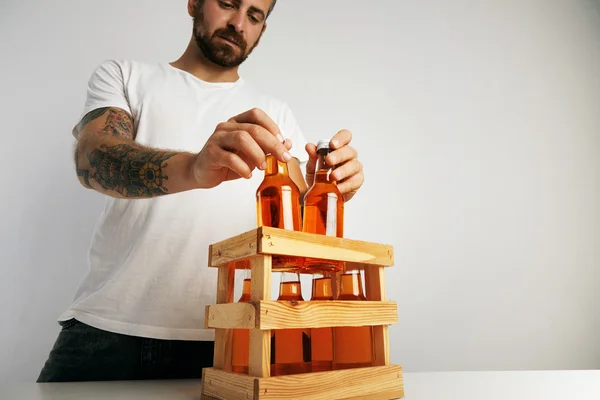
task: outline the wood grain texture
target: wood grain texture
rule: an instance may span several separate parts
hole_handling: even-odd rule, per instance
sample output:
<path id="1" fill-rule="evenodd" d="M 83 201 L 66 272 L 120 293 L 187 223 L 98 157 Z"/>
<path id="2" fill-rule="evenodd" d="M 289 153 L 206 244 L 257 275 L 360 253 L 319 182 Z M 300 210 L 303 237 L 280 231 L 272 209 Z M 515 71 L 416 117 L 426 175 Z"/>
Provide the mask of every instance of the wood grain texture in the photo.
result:
<path id="1" fill-rule="evenodd" d="M 257 328 L 262 330 L 300 328 L 312 328 L 346 326 L 374 326 L 396 324 L 398 319 L 397 306 L 396 302 L 354 301 L 304 301 L 300 302 L 282 301 L 260 301 L 257 302 L 208 305 L 207 328 L 241 328 L 248 329 Z"/>
<path id="2" fill-rule="evenodd" d="M 267 227 L 263 227 L 258 229 L 258 252 L 264 254 L 274 254 L 342 261 L 355 262 L 385 266 L 392 266 L 394 261 L 393 247 L 388 245 L 327 236 Z"/>
<path id="3" fill-rule="evenodd" d="M 404 397 L 402 370 L 400 366 L 385 366 L 379 367 L 364 368 L 263 378 L 254 378 L 239 374 L 228 373 L 212 369 L 206 369 L 205 374 L 204 394 L 220 399 L 233 400 L 252 399 L 265 400 L 391 400 Z"/>
<path id="4" fill-rule="evenodd" d="M 396 302 L 345 301 L 305 301 L 301 302 L 281 301 L 272 301 L 270 302 L 259 302 L 258 307 L 258 324 L 261 329 L 311 328 L 343 326 L 386 325 L 397 323 L 398 317 Z"/>
<path id="5" fill-rule="evenodd" d="M 270 340 L 271 334 L 270 330 L 266 330 L 251 329 L 250 334 L 249 375 L 257 377 L 266 377 L 270 376 L 270 365 L 271 351 Z M 272 257 L 269 255 L 256 255 L 251 260 L 251 300 L 254 302 L 265 300 L 270 300 L 271 294 L 271 277 Z"/>
<path id="6" fill-rule="evenodd" d="M 206 306 L 207 310 L 205 313 L 205 329 L 215 328 L 248 329 L 258 327 L 257 320 L 255 303 L 230 303 L 226 304 L 215 304 Z"/>
<path id="7" fill-rule="evenodd" d="M 229 329 L 217 329 L 215 332 L 215 337 L 213 365 L 216 368 L 229 370 L 231 367 L 231 349 L 232 331 Z M 230 303 L 233 301 L 234 289 L 234 270 L 233 265 L 228 265 L 226 264 L 219 267 L 217 282 L 217 292 L 216 303 L 219 304 Z"/>
<path id="8" fill-rule="evenodd" d="M 221 265 L 237 261 L 251 256 L 257 254 L 257 247 L 258 233 L 256 229 L 249 231 L 241 234 L 213 244 L 209 245 L 209 267 L 218 267 Z"/>
<path id="9" fill-rule="evenodd" d="M 246 375 L 226 372 L 212 368 L 205 368 L 203 371 L 203 395 L 212 398 L 227 400 L 243 400 L 254 399 L 255 385 L 255 379 Z"/>
<path id="10" fill-rule="evenodd" d="M 393 246 L 388 245 L 350 239 L 333 237 L 268 227 L 261 227 L 210 245 L 209 250 L 209 266 L 216 267 L 223 264 L 242 260 L 257 254 L 286 255 L 301 257 L 307 257 L 368 264 L 373 265 L 392 266 L 394 262 Z"/>
<path id="11" fill-rule="evenodd" d="M 385 366 L 381 367 L 362 368 L 315 373 L 292 375 L 259 380 L 258 387 L 258 400 L 281 400 L 286 399 L 309 400 L 337 400 L 367 396 L 373 399 L 389 400 L 394 398 L 376 396 L 382 393 L 387 396 L 392 391 L 396 392 L 402 396 L 403 385 L 402 380 L 402 371 L 400 366 Z"/>
<path id="12" fill-rule="evenodd" d="M 366 296 L 368 300 L 375 301 L 385 300 L 386 296 L 385 283 L 385 269 L 379 266 L 364 265 L 365 276 Z M 390 365 L 389 327 L 384 325 L 373 326 L 374 362 L 374 366 Z"/>

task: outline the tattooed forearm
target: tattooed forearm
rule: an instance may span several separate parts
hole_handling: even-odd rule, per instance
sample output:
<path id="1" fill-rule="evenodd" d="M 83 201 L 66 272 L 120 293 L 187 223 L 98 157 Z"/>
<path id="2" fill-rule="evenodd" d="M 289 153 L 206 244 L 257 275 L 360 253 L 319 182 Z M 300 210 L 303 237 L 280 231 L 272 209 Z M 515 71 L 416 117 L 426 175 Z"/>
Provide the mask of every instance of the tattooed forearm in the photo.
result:
<path id="1" fill-rule="evenodd" d="M 92 189 L 92 186 L 89 181 L 89 171 L 86 169 L 80 167 L 79 158 L 79 152 L 77 146 L 75 146 L 74 158 L 77 175 L 85 186 L 90 189 Z"/>
<path id="2" fill-rule="evenodd" d="M 113 191 L 124 197 L 138 197 L 147 198 L 167 194 L 168 190 L 165 185 L 169 177 L 164 174 L 164 170 L 168 165 L 167 160 L 178 153 L 149 149 L 144 149 L 134 145 L 124 144 L 119 144 L 111 146 L 102 145 L 92 151 L 88 158 L 91 167 L 88 171 L 84 172 L 83 179 L 88 182 L 92 180 L 105 190 Z"/>

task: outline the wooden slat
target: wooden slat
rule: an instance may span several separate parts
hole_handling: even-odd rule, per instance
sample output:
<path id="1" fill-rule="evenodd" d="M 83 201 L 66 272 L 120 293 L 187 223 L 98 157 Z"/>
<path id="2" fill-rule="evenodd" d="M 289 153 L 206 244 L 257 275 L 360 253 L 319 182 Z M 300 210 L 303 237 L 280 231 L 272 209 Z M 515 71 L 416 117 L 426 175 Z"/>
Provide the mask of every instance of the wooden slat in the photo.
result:
<path id="1" fill-rule="evenodd" d="M 343 400 L 380 400 L 384 399 L 389 400 L 396 399 L 400 399 L 404 397 L 404 388 L 398 389 L 386 392 L 381 392 L 374 394 L 347 398 Z M 208 399 L 211 400 L 213 399 Z"/>
<path id="2" fill-rule="evenodd" d="M 261 227 L 258 231 L 258 252 L 265 254 L 275 254 L 343 261 L 386 266 L 394 265 L 393 247 L 388 245 L 327 236 L 280 229 L 268 227 Z"/>
<path id="3" fill-rule="evenodd" d="M 205 329 L 216 328 L 245 329 L 257 328 L 256 307 L 255 303 L 230 303 L 228 304 L 215 304 L 206 306 L 207 310 L 205 314 Z"/>
<path id="4" fill-rule="evenodd" d="M 385 325 L 397 323 L 397 306 L 395 302 L 344 301 L 311 301 L 301 302 L 279 301 L 259 302 L 258 307 L 258 324 L 261 329 L 310 328 L 341 326 Z"/>
<path id="5" fill-rule="evenodd" d="M 371 399 L 389 399 L 385 397 L 373 397 L 377 394 L 395 392 L 402 397 L 403 393 L 402 375 L 401 366 L 386 366 L 380 367 L 362 368 L 306 374 L 290 375 L 258 380 L 258 400 L 282 400 L 286 399 L 309 400 L 338 400 L 352 398 L 356 398 L 360 396 L 372 396 Z"/>
<path id="6" fill-rule="evenodd" d="M 245 259 L 259 253 L 277 255 L 288 255 L 298 257 L 307 257 L 386 266 L 394 265 L 394 256 L 393 247 L 388 245 L 350 239 L 333 237 L 268 227 L 261 227 L 210 245 L 209 250 L 209 266 L 216 267 L 220 265 Z"/>
<path id="7" fill-rule="evenodd" d="M 266 330 L 251 329 L 250 335 L 249 376 L 266 377 L 270 376 L 270 361 L 271 355 L 270 340 L 271 334 L 270 330 Z M 251 261 L 251 300 L 255 302 L 263 300 L 270 300 L 271 290 L 271 277 L 272 257 L 269 255 L 255 255 Z"/>
<path id="8" fill-rule="evenodd" d="M 390 400 L 404 397 L 402 370 L 400 366 L 385 366 L 381 367 L 362 368 L 273 377 L 255 378 L 240 374 L 229 373 L 209 368 L 204 370 L 203 395 L 225 400 L 244 400 L 248 399 L 265 400 L 381 400 Z"/>
<path id="9" fill-rule="evenodd" d="M 260 301 L 256 302 L 209 305 L 208 310 L 207 328 L 242 328 L 247 329 L 258 328 L 263 330 L 299 328 L 313 328 L 343 326 L 368 326 L 388 325 L 397 323 L 398 316 L 396 302 L 360 301 L 304 301 L 300 302 L 282 301 Z"/>
<path id="10" fill-rule="evenodd" d="M 271 277 L 272 257 L 269 255 L 257 255 L 252 258 L 251 263 L 251 300 L 253 301 L 270 300 L 271 296 Z"/>
<path id="11" fill-rule="evenodd" d="M 214 355 L 213 364 L 215 368 L 229 370 L 231 366 L 231 349 L 232 331 L 228 329 L 216 329 L 215 334 Z M 232 265 L 221 265 L 218 271 L 216 304 L 228 303 L 233 301 L 234 289 L 234 275 L 235 271 Z"/>
<path id="12" fill-rule="evenodd" d="M 383 267 L 370 265 L 364 265 L 365 275 L 366 296 L 368 300 L 377 301 L 382 301 L 386 299 L 384 270 Z M 378 366 L 390 364 L 389 331 L 389 327 L 384 325 L 373 327 L 374 355 L 374 365 Z"/>
<path id="13" fill-rule="evenodd" d="M 258 233 L 256 229 L 252 230 L 236 236 L 213 244 L 209 246 L 209 266 L 214 267 L 240 260 L 251 256 L 257 254 L 257 243 Z"/>
<path id="14" fill-rule="evenodd" d="M 226 372 L 212 368 L 205 368 L 203 371 L 203 395 L 212 398 L 227 400 L 243 400 L 254 399 L 255 387 L 255 379 L 246 375 Z"/>

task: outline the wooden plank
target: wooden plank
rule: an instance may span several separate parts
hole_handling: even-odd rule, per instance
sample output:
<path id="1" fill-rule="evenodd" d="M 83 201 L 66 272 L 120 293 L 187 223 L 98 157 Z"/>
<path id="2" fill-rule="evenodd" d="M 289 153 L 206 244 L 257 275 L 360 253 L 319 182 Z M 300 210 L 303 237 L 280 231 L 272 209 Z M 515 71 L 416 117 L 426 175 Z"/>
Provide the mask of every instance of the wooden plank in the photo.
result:
<path id="1" fill-rule="evenodd" d="M 366 296 L 368 300 L 377 301 L 382 301 L 386 299 L 384 270 L 381 266 L 366 265 L 364 267 L 365 275 Z M 374 356 L 374 365 L 377 366 L 390 364 L 389 332 L 389 327 L 384 325 L 373 326 Z"/>
<path id="2" fill-rule="evenodd" d="M 230 370 L 231 366 L 231 349 L 232 331 L 228 329 L 216 329 L 215 334 L 214 355 L 213 364 L 214 368 Z M 234 273 L 235 271 L 232 264 L 228 265 L 226 264 L 219 267 L 217 282 L 217 290 L 216 303 L 221 304 L 231 302 L 233 301 L 234 289 Z"/>
<path id="3" fill-rule="evenodd" d="M 253 301 L 270 300 L 271 296 L 271 275 L 272 257 L 269 255 L 256 255 L 251 260 L 251 300 Z"/>
<path id="4" fill-rule="evenodd" d="M 331 301 L 304 301 L 300 302 L 282 301 L 266 301 L 209 305 L 207 315 L 208 315 L 206 328 L 239 328 L 248 329 L 257 328 L 262 330 L 300 328 L 313 328 L 343 326 L 375 326 L 396 324 L 398 319 L 396 302 L 360 301 Z"/>
<path id="5" fill-rule="evenodd" d="M 340 238 L 268 227 L 260 227 L 258 231 L 258 253 L 267 254 L 275 254 L 343 261 L 385 266 L 392 266 L 394 262 L 393 246 L 356 240 Z"/>
<path id="6" fill-rule="evenodd" d="M 212 368 L 205 368 L 203 372 L 203 390 L 202 395 L 211 398 L 226 400 L 241 400 L 254 399 L 255 385 L 255 379 L 244 374 L 230 373 Z"/>
<path id="7" fill-rule="evenodd" d="M 257 327 L 256 307 L 254 303 L 230 303 L 228 304 L 215 304 L 206 306 L 207 310 L 205 313 L 205 329 L 216 328 L 245 329 L 249 329 Z"/>
<path id="8" fill-rule="evenodd" d="M 363 398 L 373 400 L 391 400 L 395 397 L 379 397 L 392 395 L 403 398 L 403 391 L 402 370 L 400 366 L 383 366 L 381 367 L 359 368 L 343 370 L 263 378 L 258 379 L 258 400 L 286 400 L 290 399 L 305 400 L 329 400 L 358 399 Z"/>
<path id="9" fill-rule="evenodd" d="M 270 342 L 271 334 L 270 330 L 250 329 L 249 358 L 249 375 L 259 377 L 270 377 L 270 367 L 271 349 Z M 271 279 L 272 257 L 269 255 L 255 255 L 251 261 L 251 300 L 255 302 L 263 300 L 270 300 L 271 294 Z"/>
<path id="10" fill-rule="evenodd" d="M 251 256 L 257 254 L 257 230 L 255 229 L 236 236 L 210 245 L 209 248 L 209 267 L 218 267 L 223 264 L 234 262 Z"/>
<path id="11" fill-rule="evenodd" d="M 386 400 L 399 399 L 404 398 L 404 388 L 398 389 L 386 392 L 381 392 L 374 394 L 362 396 L 347 398 L 343 400 Z"/>
<path id="12" fill-rule="evenodd" d="M 249 399 L 270 400 L 390 400 L 404 397 L 402 370 L 401 366 L 390 366 L 363 368 L 262 378 L 254 378 L 242 374 L 230 373 L 210 368 L 206 368 L 203 373 L 203 396 L 226 400 L 245 400 Z"/>
<path id="13" fill-rule="evenodd" d="M 335 301 L 307 301 L 301 302 L 281 301 L 259 302 L 257 312 L 259 329 L 265 329 L 314 328 L 340 326 L 388 325 L 397 323 L 397 304 L 393 302 L 347 301 Z"/>

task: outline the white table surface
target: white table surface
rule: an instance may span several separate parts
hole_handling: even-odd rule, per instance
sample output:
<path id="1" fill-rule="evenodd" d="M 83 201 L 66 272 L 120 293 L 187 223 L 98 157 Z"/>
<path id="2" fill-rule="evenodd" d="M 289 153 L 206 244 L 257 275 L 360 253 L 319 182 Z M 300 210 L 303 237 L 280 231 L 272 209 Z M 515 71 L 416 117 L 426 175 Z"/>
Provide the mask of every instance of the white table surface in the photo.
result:
<path id="1" fill-rule="evenodd" d="M 522 400 L 600 400 L 600 370 L 595 371 L 542 371 L 498 372 L 444 372 L 422 373 L 404 373 L 405 400 L 500 400 L 515 399 Z M 162 400 L 199 400 L 200 381 L 192 380 L 184 381 L 133 381 L 111 382 L 53 383 L 39 384 L 28 382 L 0 382 L 0 400 Z"/>

